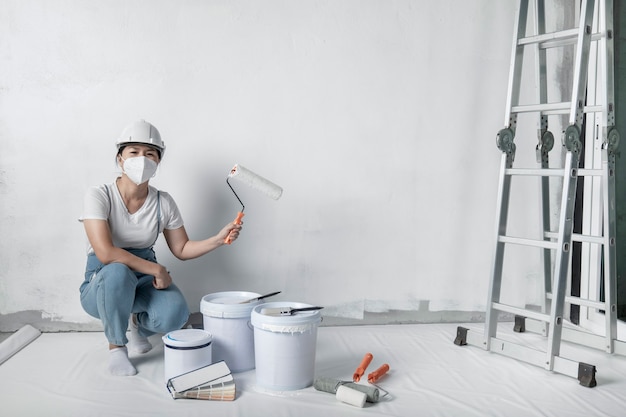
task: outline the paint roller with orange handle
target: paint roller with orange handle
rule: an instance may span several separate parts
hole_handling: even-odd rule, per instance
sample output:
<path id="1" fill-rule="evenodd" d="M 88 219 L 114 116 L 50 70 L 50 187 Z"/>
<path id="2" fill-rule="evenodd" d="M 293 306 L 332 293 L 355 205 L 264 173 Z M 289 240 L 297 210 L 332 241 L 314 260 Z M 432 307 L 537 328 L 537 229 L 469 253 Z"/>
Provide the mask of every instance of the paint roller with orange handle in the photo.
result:
<path id="1" fill-rule="evenodd" d="M 388 372 L 390 368 L 388 364 L 385 363 L 377 369 L 369 374 L 368 375 L 368 382 L 372 384 L 376 382 L 384 375 Z"/>
<path id="2" fill-rule="evenodd" d="M 279 199 L 283 191 L 281 187 L 260 176 L 240 165 L 236 164 L 231 170 L 226 179 L 226 182 L 243 208 L 238 213 L 236 218 L 234 221 L 235 224 L 241 224 L 244 213 L 245 206 L 228 180 L 231 178 L 236 179 L 247 184 L 250 187 L 262 192 L 271 198 L 275 200 Z M 232 240 L 230 233 L 224 241 L 226 244 L 230 244 Z"/>
<path id="3" fill-rule="evenodd" d="M 370 353 L 366 353 L 360 364 L 356 369 L 354 374 L 353 375 L 353 382 L 359 382 L 365 371 L 371 362 L 374 356 Z"/>

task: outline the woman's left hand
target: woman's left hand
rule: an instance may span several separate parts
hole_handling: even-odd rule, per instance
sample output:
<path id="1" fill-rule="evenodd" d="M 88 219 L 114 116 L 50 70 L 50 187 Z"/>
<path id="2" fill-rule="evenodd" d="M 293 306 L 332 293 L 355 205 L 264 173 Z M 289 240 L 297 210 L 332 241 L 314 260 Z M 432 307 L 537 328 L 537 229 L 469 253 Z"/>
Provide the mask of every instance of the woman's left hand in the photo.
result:
<path id="1" fill-rule="evenodd" d="M 154 276 L 153 282 L 153 286 L 157 289 L 165 289 L 169 287 L 172 283 L 172 279 L 168 270 L 164 266 L 160 265 L 158 271 Z"/>

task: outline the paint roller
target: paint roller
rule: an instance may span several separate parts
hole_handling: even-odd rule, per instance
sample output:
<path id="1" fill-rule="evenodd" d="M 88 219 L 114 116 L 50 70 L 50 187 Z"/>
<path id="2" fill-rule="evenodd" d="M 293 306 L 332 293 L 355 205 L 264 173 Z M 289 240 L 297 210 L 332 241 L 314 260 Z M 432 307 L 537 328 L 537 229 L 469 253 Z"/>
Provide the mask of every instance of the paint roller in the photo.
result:
<path id="1" fill-rule="evenodd" d="M 365 401 L 372 403 L 378 402 L 380 397 L 380 393 L 378 388 L 371 386 L 358 384 L 350 381 L 344 381 L 331 378 L 319 378 L 314 381 L 314 387 L 316 390 L 338 395 L 338 399 L 342 401 L 356 406 L 363 407 L 362 400 L 364 394 L 365 396 Z M 357 390 L 357 393 L 352 392 Z"/>
<path id="2" fill-rule="evenodd" d="M 373 359 L 373 355 L 368 352 L 364 356 L 361 362 L 353 375 L 353 382 L 326 378 L 318 379 L 314 381 L 314 386 L 317 390 L 335 394 L 338 400 L 351 405 L 362 408 L 366 402 L 378 402 L 380 397 L 379 389 L 375 384 L 378 380 L 388 372 L 390 368 L 388 364 L 384 364 L 374 371 L 368 374 L 368 382 L 374 386 L 366 386 L 357 384 L 363 375 Z M 388 394 L 385 390 L 384 397 Z"/>
<path id="3" fill-rule="evenodd" d="M 281 187 L 240 165 L 236 164 L 231 170 L 226 179 L 227 184 L 241 205 L 242 206 L 241 211 L 239 211 L 234 222 L 237 224 L 241 224 L 244 213 L 245 206 L 230 183 L 228 179 L 236 179 L 265 194 L 274 200 L 278 200 L 281 196 L 283 191 Z M 229 233 L 225 240 L 225 244 L 229 244 L 233 241 Z"/>

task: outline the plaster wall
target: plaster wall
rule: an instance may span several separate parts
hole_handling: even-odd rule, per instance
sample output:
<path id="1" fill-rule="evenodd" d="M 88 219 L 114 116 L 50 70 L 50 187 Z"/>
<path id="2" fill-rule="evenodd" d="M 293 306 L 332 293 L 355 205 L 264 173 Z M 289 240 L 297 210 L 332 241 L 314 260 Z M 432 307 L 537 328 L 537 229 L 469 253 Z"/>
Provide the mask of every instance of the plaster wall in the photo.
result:
<path id="1" fill-rule="evenodd" d="M 234 217 L 240 207 L 224 181 L 231 167 L 237 162 L 284 187 L 283 197 L 276 202 L 248 188 L 238 190 L 246 206 L 245 226 L 239 241 L 196 260 L 179 262 L 170 253 L 161 237 L 155 248 L 160 262 L 167 265 L 194 312 L 205 294 L 226 290 L 283 291 L 279 299 L 325 305 L 326 324 L 421 321 L 478 320 L 485 307 L 492 255 L 497 178 L 500 154 L 495 145 L 495 134 L 502 127 L 516 2 L 481 0 L 297 0 L 145 0 L 90 2 L 74 0 L 4 0 L 0 1 L 0 325 L 0 331 L 13 331 L 27 321 L 47 330 L 97 329 L 100 324 L 81 310 L 78 291 L 84 271 L 86 237 L 78 220 L 87 186 L 113 181 L 118 173 L 114 160 L 116 139 L 125 125 L 141 117 L 158 126 L 168 150 L 152 184 L 172 194 L 181 209 L 191 239 L 208 238 Z M 513 284 L 505 289 L 514 303 L 533 303 L 540 294 L 541 258 L 531 256 L 511 270 Z M 535 183 L 514 202 L 524 213 L 538 211 Z M 534 159 L 534 141 L 518 145 L 520 158 Z"/>

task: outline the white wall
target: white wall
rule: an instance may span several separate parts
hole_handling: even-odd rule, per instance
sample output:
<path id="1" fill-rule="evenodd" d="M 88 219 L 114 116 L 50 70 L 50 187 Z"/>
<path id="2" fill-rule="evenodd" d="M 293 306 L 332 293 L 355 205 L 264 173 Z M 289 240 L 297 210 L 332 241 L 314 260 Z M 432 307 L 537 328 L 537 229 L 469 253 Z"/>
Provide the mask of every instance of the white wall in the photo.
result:
<path id="1" fill-rule="evenodd" d="M 114 141 L 125 125 L 141 117 L 157 125 L 169 149 L 153 185 L 170 192 L 179 203 L 191 238 L 205 238 L 233 219 L 240 206 L 224 181 L 232 165 L 237 162 L 283 186 L 285 195 L 276 202 L 251 189 L 239 188 L 246 207 L 245 228 L 238 242 L 197 260 L 182 262 L 172 257 L 163 241 L 157 244 L 158 259 L 168 267 L 195 312 L 203 295 L 222 290 L 283 291 L 282 299 L 324 305 L 327 318 L 365 320 L 368 313 L 416 314 L 421 305 L 422 313 L 484 311 L 492 254 L 497 173 L 500 155 L 494 138 L 503 123 L 515 2 L 486 0 L 221 0 L 125 0 L 90 2 L 77 0 L 0 0 L 0 331 L 16 330 L 23 321 L 42 321 L 48 330 L 98 326 L 80 307 L 78 289 L 83 277 L 86 238 L 78 219 L 86 187 L 115 179 Z"/>

